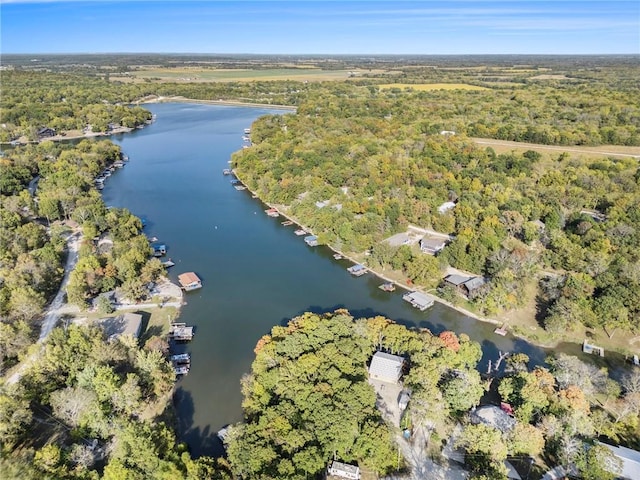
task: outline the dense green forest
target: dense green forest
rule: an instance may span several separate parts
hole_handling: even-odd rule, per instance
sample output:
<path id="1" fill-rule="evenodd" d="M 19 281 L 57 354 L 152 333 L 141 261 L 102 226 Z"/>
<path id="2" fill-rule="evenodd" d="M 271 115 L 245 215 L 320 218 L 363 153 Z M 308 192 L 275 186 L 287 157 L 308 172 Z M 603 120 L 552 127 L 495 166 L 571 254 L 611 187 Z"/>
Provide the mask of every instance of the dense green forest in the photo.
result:
<path id="1" fill-rule="evenodd" d="M 0 227 L 0 317 L 0 361 L 3 368 L 13 363 L 24 354 L 31 341 L 43 308 L 58 288 L 61 280 L 66 238 L 75 230 L 82 235 L 78 261 L 67 286 L 68 300 L 84 308 L 90 299 L 103 292 L 119 288 L 126 297 L 136 301 L 146 295 L 146 284 L 156 279 L 164 270 L 158 259 L 150 259 L 151 251 L 147 238 L 141 234 L 141 220 L 124 209 L 107 209 L 94 183 L 94 178 L 109 165 L 121 158 L 120 148 L 107 141 L 84 140 L 74 146 L 49 141 L 13 149 L 0 159 L 1 222 Z M 38 181 L 32 196 L 27 187 L 32 179 L 38 177 Z"/>
<path id="2" fill-rule="evenodd" d="M 407 360 L 402 387 L 412 393 L 401 427 L 416 431 L 421 428 L 429 429 L 436 456 L 459 421 L 463 427 L 454 442 L 468 454 L 467 466 L 472 472 L 472 478 L 507 479 L 503 461 L 508 458 L 517 463 L 529 457 L 543 457 L 549 464 L 576 465 L 582 478 L 606 480 L 615 476 L 602 466 L 613 460 L 608 450 L 590 446 L 598 436 L 637 444 L 638 413 L 640 409 L 640 372 L 629 374 L 617 382 L 608 378 L 607 372 L 562 354 L 548 360 L 551 368 L 528 369 L 526 355 L 516 354 L 508 358 L 504 377 L 499 382 L 498 390 L 501 398 L 513 406 L 515 418 L 505 431 L 480 423 L 470 422 L 467 412 L 478 403 L 492 382 L 491 376 L 482 378 L 475 368 L 481 355 L 480 346 L 465 336 L 446 331 L 436 337 L 426 330 L 410 330 L 383 317 L 355 319 L 343 310 L 322 316 L 308 313 L 290 321 L 288 325 L 275 327 L 257 343 L 251 374 L 243 379 L 245 422 L 232 428 L 227 440 L 229 458 L 233 471 L 245 478 L 273 479 L 277 478 L 302 479 L 321 474 L 331 458 L 359 465 L 366 472 L 385 474 L 411 467 L 400 464 L 391 439 L 400 425 L 391 425 L 389 418 L 383 419 L 375 407 L 376 395 L 367 381 L 366 367 L 377 349 L 403 356 Z"/>
<path id="3" fill-rule="evenodd" d="M 37 129 L 106 131 L 113 126 L 135 127 L 151 120 L 150 112 L 132 103 L 151 96 L 179 96 L 207 100 L 222 99 L 297 106 L 297 113 L 262 117 L 251 127 L 252 146 L 233 156 L 238 176 L 265 200 L 283 207 L 335 248 L 366 259 L 371 268 L 397 273 L 417 286 L 437 288 L 448 265 L 488 278 L 489 282 L 467 299 L 478 312 L 491 316 L 536 302 L 539 322 L 552 334 L 566 334 L 584 326 L 614 334 L 621 329 L 637 333 L 640 323 L 640 170 L 636 159 L 593 158 L 567 153 L 545 156 L 535 151 L 500 153 L 473 144 L 470 135 L 557 145 L 640 145 L 640 99 L 636 64 L 624 59 L 532 59 L 526 68 L 506 57 L 490 66 L 478 57 L 457 63 L 445 58 L 426 66 L 421 59 L 339 59 L 324 63 L 326 68 L 370 68 L 370 72 L 343 82 L 266 81 L 214 83 L 127 83 L 109 80 L 110 72 L 128 72 L 133 58 L 101 59 L 101 64 L 29 68 L 17 61 L 1 71 L 0 141 L 38 140 Z M 322 317 L 307 313 L 259 340 L 252 372 L 243 379 L 245 422 L 230 429 L 227 460 L 192 459 L 171 430 L 170 411 L 159 413 L 171 395 L 174 377 L 160 341 L 141 348 L 129 338 L 108 342 L 101 330 L 76 327 L 55 330 L 18 383 L 0 385 L 0 477 L 5 478 L 260 478 L 305 478 L 320 474 L 332 457 L 358 464 L 366 471 L 384 474 L 411 466 L 398 460 L 393 430 L 375 407 L 376 394 L 367 382 L 366 366 L 376 349 L 401 355 L 408 360 L 403 384 L 413 392 L 403 427 L 433 429 L 434 458 L 458 421 L 464 426 L 456 443 L 469 454 L 470 466 L 477 478 L 503 479 L 505 457 L 517 463 L 530 455 L 549 465 L 575 465 L 584 478 L 607 479 L 611 474 L 600 469 L 608 453 L 591 444 L 597 438 L 639 449 L 640 381 L 637 374 L 614 375 L 562 354 L 548 360 L 548 368 L 529 369 L 525 355 L 509 356 L 503 379 L 478 374 L 479 346 L 463 335 L 409 330 L 382 317 L 354 320 L 346 311 Z M 117 288 L 132 300 L 142 299 L 163 268 L 151 254 L 140 220 L 125 209 L 107 209 L 93 180 L 122 153 L 109 141 L 82 141 L 75 146 L 43 141 L 6 150 L 0 158 L 0 356 L 2 372 L 28 356 L 44 308 L 60 285 L 68 235 L 81 233 L 79 260 L 67 287 L 68 300 L 84 308 L 99 294 Z M 513 406 L 517 425 L 507 433 L 468 423 L 466 414 L 488 390 Z M 452 241 L 435 257 L 408 246 L 393 247 L 383 240 L 412 224 L 452 235 Z M 469 84 L 487 88 L 480 90 L 418 88 L 425 83 Z M 258 59 L 224 59 L 226 67 L 257 65 Z M 455 304 L 463 301 L 450 287 L 442 287 L 438 293 Z M 442 215 L 437 208 L 447 200 L 456 206 Z M 157 64 L 172 66 L 178 60 L 165 58 Z"/>
<path id="4" fill-rule="evenodd" d="M 470 299 L 488 316 L 521 306 L 530 299 L 524 294 L 529 284 L 539 279 L 538 298 L 547 308 L 540 319 L 550 332 L 565 332 L 580 324 L 606 328 L 611 335 L 617 328 L 638 329 L 640 317 L 639 281 L 640 209 L 640 171 L 636 159 L 590 159 L 563 153 L 548 159 L 535 152 L 497 154 L 490 148 L 480 148 L 463 136 L 443 136 L 438 131 L 443 126 L 430 127 L 429 93 L 405 93 L 394 99 L 374 89 L 341 85 L 303 102 L 296 113 L 259 118 L 252 128 L 252 147 L 237 153 L 233 158 L 239 177 L 268 202 L 285 206 L 320 236 L 320 240 L 348 253 L 372 252 L 368 262 L 373 268 L 401 270 L 415 283 L 432 288 L 440 281 L 440 269 L 448 265 L 492 279 Z M 410 224 L 432 229 L 456 237 L 435 259 L 406 246 L 392 247 L 381 240 L 405 229 Z M 437 207 L 450 200 L 457 204 L 452 210 L 440 214 Z M 329 207 L 318 209 L 317 201 L 329 201 Z M 451 292 L 444 290 L 443 295 L 452 300 Z M 447 92 L 453 99 L 458 93 Z"/>

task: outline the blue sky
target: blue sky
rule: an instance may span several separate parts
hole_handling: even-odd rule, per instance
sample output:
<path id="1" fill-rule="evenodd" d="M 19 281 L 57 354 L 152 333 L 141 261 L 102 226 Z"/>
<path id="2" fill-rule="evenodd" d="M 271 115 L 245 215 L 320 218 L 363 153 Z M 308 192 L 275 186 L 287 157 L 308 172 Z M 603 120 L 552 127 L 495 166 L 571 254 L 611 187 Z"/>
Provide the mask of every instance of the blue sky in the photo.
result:
<path id="1" fill-rule="evenodd" d="M 614 1 L 495 1 L 469 0 L 399 2 L 387 1 L 199 1 L 56 1 L 0 0 L 0 53 L 73 53 L 140 52 L 292 54 L 577 54 L 640 53 L 640 0 Z"/>

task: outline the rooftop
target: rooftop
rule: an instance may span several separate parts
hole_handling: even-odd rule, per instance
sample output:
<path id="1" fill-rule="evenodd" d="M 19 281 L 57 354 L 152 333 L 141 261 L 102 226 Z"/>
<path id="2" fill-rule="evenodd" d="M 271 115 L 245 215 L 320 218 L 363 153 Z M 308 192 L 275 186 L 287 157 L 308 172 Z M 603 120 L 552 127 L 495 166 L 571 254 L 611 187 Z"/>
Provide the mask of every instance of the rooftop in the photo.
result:
<path id="1" fill-rule="evenodd" d="M 185 273 L 181 274 L 178 276 L 178 280 L 182 286 L 187 285 L 194 283 L 199 283 L 200 281 L 199 277 L 193 272 L 187 272 Z"/>
<path id="2" fill-rule="evenodd" d="M 397 383 L 401 375 L 404 362 L 404 358 L 400 356 L 390 354 L 382 352 L 376 352 L 373 356 L 369 369 L 369 373 L 372 378 L 393 383 Z"/>

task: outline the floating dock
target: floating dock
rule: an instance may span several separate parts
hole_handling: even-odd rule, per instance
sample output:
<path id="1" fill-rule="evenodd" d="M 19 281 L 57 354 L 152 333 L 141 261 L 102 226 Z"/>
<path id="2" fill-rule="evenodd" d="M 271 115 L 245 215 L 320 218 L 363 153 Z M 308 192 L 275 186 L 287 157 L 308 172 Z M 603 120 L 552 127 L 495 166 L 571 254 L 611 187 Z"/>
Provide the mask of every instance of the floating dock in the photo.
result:
<path id="1" fill-rule="evenodd" d="M 174 263 L 171 259 L 169 259 L 160 263 L 162 263 L 162 264 L 165 268 L 169 268 L 175 265 L 175 261 Z"/>
<path id="2" fill-rule="evenodd" d="M 267 215 L 274 218 L 279 216 L 279 213 L 277 209 L 275 208 L 269 208 L 271 209 L 266 209 L 265 212 Z"/>
<path id="3" fill-rule="evenodd" d="M 389 282 L 381 285 L 378 288 L 386 292 L 391 292 L 395 291 L 396 287 L 394 283 Z"/>
<path id="4" fill-rule="evenodd" d="M 502 336 L 506 336 L 507 332 L 506 328 L 503 324 L 503 326 L 499 327 L 494 330 L 494 333 Z"/>
<path id="5" fill-rule="evenodd" d="M 403 295 L 403 300 L 409 302 L 413 307 L 423 311 L 434 305 L 435 301 L 432 297 L 426 294 L 419 292 L 410 292 Z"/>
<path id="6" fill-rule="evenodd" d="M 356 264 L 346 269 L 352 275 L 358 277 L 363 275 L 367 273 L 367 269 L 364 265 L 360 264 Z"/>
<path id="7" fill-rule="evenodd" d="M 189 291 L 201 288 L 202 287 L 202 283 L 198 276 L 193 272 L 186 272 L 178 276 L 178 280 L 181 286 L 185 291 Z"/>
<path id="8" fill-rule="evenodd" d="M 169 337 L 176 341 L 188 341 L 192 340 L 193 336 L 193 326 L 188 326 L 184 323 L 172 323 L 170 327 L 169 333 Z"/>
<path id="9" fill-rule="evenodd" d="M 294 222 L 290 220 L 286 220 L 286 221 L 281 222 L 281 225 L 285 226 L 289 226 L 293 224 Z"/>
<path id="10" fill-rule="evenodd" d="M 333 255 L 333 258 L 336 260 L 340 260 L 344 257 L 340 254 L 337 253 Z"/>
<path id="11" fill-rule="evenodd" d="M 314 247 L 318 245 L 318 240 L 317 236 L 313 235 L 311 235 L 304 238 L 305 243 L 307 243 L 307 245 Z"/>

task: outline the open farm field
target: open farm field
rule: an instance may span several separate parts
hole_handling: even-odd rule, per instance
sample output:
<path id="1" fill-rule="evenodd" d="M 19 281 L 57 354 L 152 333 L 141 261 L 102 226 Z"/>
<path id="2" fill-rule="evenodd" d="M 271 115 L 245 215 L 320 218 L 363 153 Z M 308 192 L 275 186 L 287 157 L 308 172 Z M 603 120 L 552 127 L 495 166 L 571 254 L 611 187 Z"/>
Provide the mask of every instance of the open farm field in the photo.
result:
<path id="1" fill-rule="evenodd" d="M 514 151 L 524 151 L 531 150 L 536 151 L 544 155 L 559 154 L 563 152 L 588 154 L 591 157 L 627 157 L 640 158 L 640 147 L 632 146 L 627 146 L 605 145 L 595 147 L 589 146 L 556 146 L 501 140 L 482 138 L 471 138 L 476 144 L 493 148 L 496 153 L 504 153 Z"/>
<path id="2" fill-rule="evenodd" d="M 391 84 L 383 84 L 378 86 L 382 89 L 388 89 L 397 88 L 401 89 L 410 88 L 415 91 L 447 90 L 486 90 L 486 88 L 478 86 L 461 83 L 441 83 L 419 84 L 413 84 L 393 83 Z"/>
<path id="3" fill-rule="evenodd" d="M 238 82 L 282 80 L 311 81 L 344 80 L 357 77 L 365 71 L 349 70 L 323 70 L 319 68 L 284 68 L 262 69 L 208 69 L 186 68 L 152 68 L 148 69 L 135 70 L 126 76 L 120 76 L 112 75 L 112 79 L 121 80 L 128 77 L 130 81 L 142 81 L 150 79 L 171 82 Z"/>

